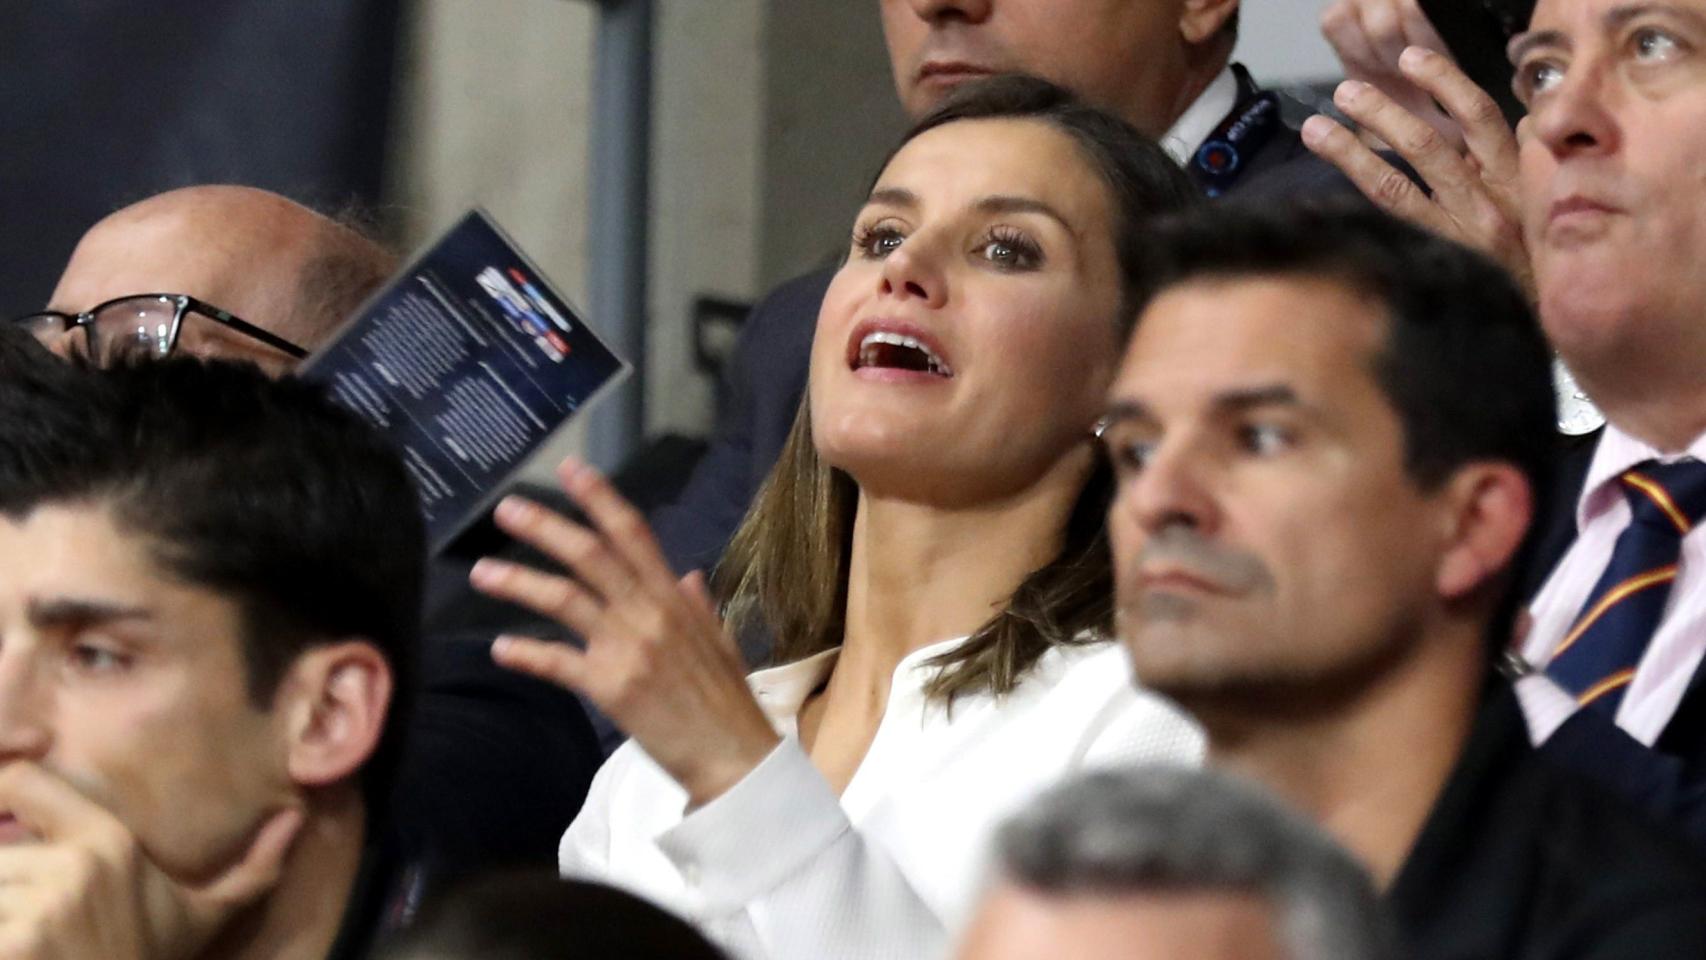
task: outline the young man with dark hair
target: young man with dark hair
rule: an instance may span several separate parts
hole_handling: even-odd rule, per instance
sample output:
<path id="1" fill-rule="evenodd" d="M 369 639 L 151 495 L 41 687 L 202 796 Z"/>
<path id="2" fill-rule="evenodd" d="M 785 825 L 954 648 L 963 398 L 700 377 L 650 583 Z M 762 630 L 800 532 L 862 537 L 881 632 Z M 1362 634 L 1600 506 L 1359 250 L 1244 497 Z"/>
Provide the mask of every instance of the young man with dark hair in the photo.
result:
<path id="1" fill-rule="evenodd" d="M 1492 262 L 1376 213 L 1220 211 L 1156 234 L 1163 260 L 1112 393 L 1105 437 L 1120 481 L 1109 525 L 1116 556 L 1119 628 L 1145 684 L 1175 698 L 1207 728 L 1211 763 L 1260 781 L 1316 820 L 1359 858 L 1383 888 L 1415 957 L 1697 957 L 1706 954 L 1706 871 L 1684 846 L 1607 795 L 1536 757 L 1511 689 L 1492 674 L 1493 652 L 1504 649 L 1516 606 L 1512 568 L 1544 489 L 1552 418 L 1548 350 L 1520 292 Z"/>
<path id="2" fill-rule="evenodd" d="M 0 845 L 0 952 L 9 957 L 196 958 L 341 958 L 363 956 L 398 877 L 386 850 L 389 796 L 413 681 L 424 548 L 419 507 L 403 466 L 383 439 L 305 382 L 268 380 L 252 367 L 177 358 L 100 370 L 44 358 L 10 343 L 0 374 Z"/>

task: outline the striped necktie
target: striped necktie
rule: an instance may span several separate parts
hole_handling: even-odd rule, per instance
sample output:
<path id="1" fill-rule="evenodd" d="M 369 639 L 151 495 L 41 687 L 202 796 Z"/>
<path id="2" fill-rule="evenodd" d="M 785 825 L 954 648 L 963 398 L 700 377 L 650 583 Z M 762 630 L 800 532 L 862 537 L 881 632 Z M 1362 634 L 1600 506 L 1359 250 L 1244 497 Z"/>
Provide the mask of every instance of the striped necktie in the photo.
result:
<path id="1" fill-rule="evenodd" d="M 1706 464 L 1692 459 L 1666 465 L 1649 460 L 1621 474 L 1618 482 L 1631 508 L 1630 522 L 1617 539 L 1610 560 L 1570 630 L 1553 653 L 1546 672 L 1576 697 L 1579 703 L 1614 717 L 1638 664 L 1663 615 L 1672 584 L 1677 575 L 1682 539 L 1706 512 Z"/>

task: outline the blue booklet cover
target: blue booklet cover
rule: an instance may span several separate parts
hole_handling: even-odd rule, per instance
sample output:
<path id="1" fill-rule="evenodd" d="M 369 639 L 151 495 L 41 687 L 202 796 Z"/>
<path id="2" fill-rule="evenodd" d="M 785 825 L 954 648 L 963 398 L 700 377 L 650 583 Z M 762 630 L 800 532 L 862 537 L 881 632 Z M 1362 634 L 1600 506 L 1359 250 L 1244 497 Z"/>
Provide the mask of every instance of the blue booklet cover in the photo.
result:
<path id="1" fill-rule="evenodd" d="M 630 371 L 484 212 L 474 209 L 377 293 L 343 331 L 306 362 L 299 372 L 327 384 L 336 399 L 377 425 L 396 442 L 421 495 L 431 549 L 437 554 L 486 511 L 521 465 L 563 424 Z"/>

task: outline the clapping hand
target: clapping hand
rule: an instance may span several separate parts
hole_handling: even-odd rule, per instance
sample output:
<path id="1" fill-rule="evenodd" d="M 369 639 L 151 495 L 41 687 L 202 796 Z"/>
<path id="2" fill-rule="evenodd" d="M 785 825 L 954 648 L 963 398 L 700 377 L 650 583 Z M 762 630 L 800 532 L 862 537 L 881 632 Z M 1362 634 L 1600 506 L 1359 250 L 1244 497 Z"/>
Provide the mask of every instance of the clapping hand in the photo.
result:
<path id="1" fill-rule="evenodd" d="M 584 639 L 584 648 L 527 638 L 501 637 L 492 647 L 496 662 L 582 693 L 608 715 L 685 788 L 694 807 L 709 802 L 740 781 L 780 740 L 746 685 L 742 657 L 720 621 L 700 573 L 677 579 L 664 559 L 644 518 L 593 469 L 571 458 L 558 470 L 563 487 L 591 522 L 585 527 L 519 497 L 506 498 L 494 513 L 501 529 L 563 565 L 573 578 L 488 558 L 475 565 L 470 581 L 484 593 L 525 606 L 568 627 Z"/>
<path id="2" fill-rule="evenodd" d="M 1453 148 L 1462 149 L 1464 136 L 1455 119 L 1440 108 L 1429 93 L 1411 81 L 1398 68 L 1400 55 L 1407 47 L 1419 47 L 1443 54 L 1449 50 L 1415 0 L 1334 0 L 1323 9 L 1320 20 L 1322 34 L 1332 46 L 1344 70 L 1345 79 L 1362 81 L 1382 91 L 1403 109 L 1432 126 Z"/>
<path id="3" fill-rule="evenodd" d="M 132 833 L 109 812 L 36 764 L 17 761 L 0 770 L 0 809 L 8 812 L 36 839 L 0 847 L 0 960 L 61 960 L 65 958 L 100 958 L 104 960 L 182 960 L 199 955 L 234 913 L 260 898 L 279 881 L 286 856 L 303 822 L 299 810 L 277 812 L 260 828 L 242 859 L 213 878 L 191 884 L 171 877 L 153 862 Z"/>
<path id="4" fill-rule="evenodd" d="M 1334 102 L 1347 116 L 1385 142 L 1414 169 L 1431 190 L 1431 196 L 1348 131 L 1326 116 L 1311 117 L 1302 128 L 1304 142 L 1313 152 L 1335 165 L 1377 206 L 1443 236 L 1480 250 L 1504 265 L 1533 300 L 1535 295 L 1533 273 L 1521 227 L 1518 175 L 1518 141 L 1494 100 L 1442 53 L 1414 45 L 1402 51 L 1395 61 L 1402 76 L 1444 109 L 1462 131 L 1462 147 L 1375 86 L 1359 80 L 1347 80 L 1335 91 Z"/>

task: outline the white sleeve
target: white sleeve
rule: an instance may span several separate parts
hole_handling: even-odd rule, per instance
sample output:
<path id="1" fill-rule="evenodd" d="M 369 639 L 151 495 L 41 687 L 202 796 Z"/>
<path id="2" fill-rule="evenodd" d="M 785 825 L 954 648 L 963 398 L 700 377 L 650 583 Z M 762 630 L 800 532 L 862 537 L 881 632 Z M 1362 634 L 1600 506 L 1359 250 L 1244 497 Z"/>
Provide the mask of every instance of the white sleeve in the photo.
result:
<path id="1" fill-rule="evenodd" d="M 706 919 L 719 927 L 743 915 L 764 958 L 911 959 L 936 956 L 945 949 L 947 936 L 943 921 L 912 887 L 888 853 L 853 829 L 833 790 L 794 739 L 786 738 L 737 785 L 658 837 L 657 844 L 700 896 Z"/>
<path id="2" fill-rule="evenodd" d="M 581 808 L 560 840 L 558 854 L 559 874 L 566 878 L 605 880 L 610 874 L 611 825 L 610 820 L 610 794 L 628 760 L 627 754 L 620 750 L 602 765 L 595 777 Z"/>

